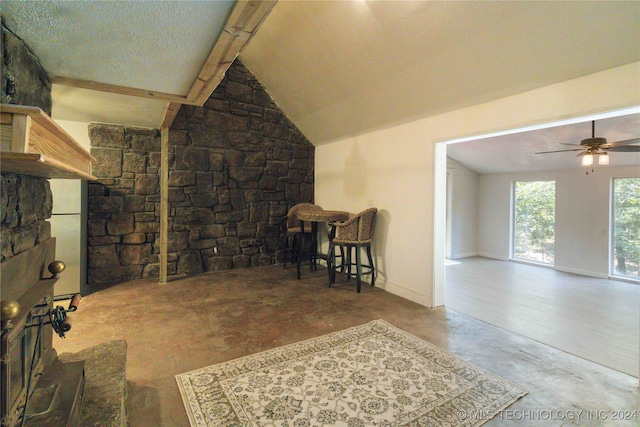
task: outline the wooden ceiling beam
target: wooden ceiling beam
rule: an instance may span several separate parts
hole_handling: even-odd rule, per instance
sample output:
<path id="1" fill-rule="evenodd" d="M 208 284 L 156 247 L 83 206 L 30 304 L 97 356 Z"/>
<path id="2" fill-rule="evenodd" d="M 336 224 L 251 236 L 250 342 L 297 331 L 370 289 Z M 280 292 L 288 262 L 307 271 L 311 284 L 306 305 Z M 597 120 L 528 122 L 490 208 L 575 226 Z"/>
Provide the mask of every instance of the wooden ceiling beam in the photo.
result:
<path id="1" fill-rule="evenodd" d="M 165 112 L 163 120 L 159 128 L 170 128 L 177 115 L 182 104 L 180 103 L 169 103 Z"/>
<path id="2" fill-rule="evenodd" d="M 52 82 L 59 85 L 68 86 L 118 94 L 164 101 L 168 102 L 167 109 L 160 127 L 169 128 L 178 113 L 180 106 L 184 104 L 202 106 L 222 80 L 227 70 L 242 50 L 248 43 L 275 5 L 278 0 L 238 0 L 231 12 L 220 35 L 187 95 L 180 95 L 147 90 L 59 76 L 53 76 Z"/>
<path id="3" fill-rule="evenodd" d="M 226 71 L 250 40 L 276 4 L 278 0 L 260 1 L 253 0 L 251 1 L 241 0 L 236 3 L 228 19 L 222 32 L 187 96 L 188 100 L 199 106 L 203 105 L 221 81 Z"/>
<path id="4" fill-rule="evenodd" d="M 117 94 L 158 100 L 170 102 L 183 103 L 187 103 L 187 97 L 183 95 L 179 95 L 130 87 L 115 85 L 87 80 L 58 76 L 52 76 L 52 83 L 60 85 L 99 91 L 113 93 Z"/>

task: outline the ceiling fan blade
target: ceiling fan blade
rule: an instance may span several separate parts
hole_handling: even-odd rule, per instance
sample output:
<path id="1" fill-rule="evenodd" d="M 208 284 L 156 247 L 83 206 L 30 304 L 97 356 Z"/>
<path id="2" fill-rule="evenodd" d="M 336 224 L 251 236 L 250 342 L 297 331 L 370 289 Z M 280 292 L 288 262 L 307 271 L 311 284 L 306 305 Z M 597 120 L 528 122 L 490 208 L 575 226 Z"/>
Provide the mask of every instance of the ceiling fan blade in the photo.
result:
<path id="1" fill-rule="evenodd" d="M 616 146 L 608 148 L 606 148 L 606 151 L 617 152 L 640 152 L 640 146 L 633 146 L 627 145 L 625 146 Z"/>
<path id="2" fill-rule="evenodd" d="M 551 151 L 537 152 L 534 154 L 546 154 L 551 153 L 566 152 L 579 151 L 583 151 L 583 149 L 579 148 L 575 149 L 573 149 L 557 150 Z"/>
<path id="3" fill-rule="evenodd" d="M 629 145 L 637 143 L 640 143 L 640 138 L 636 138 L 632 139 L 620 141 L 605 144 L 609 147 L 616 147 L 620 146 Z"/>
<path id="4" fill-rule="evenodd" d="M 574 146 L 579 147 L 583 145 L 579 144 L 565 143 L 564 143 L 559 143 L 562 145 Z"/>

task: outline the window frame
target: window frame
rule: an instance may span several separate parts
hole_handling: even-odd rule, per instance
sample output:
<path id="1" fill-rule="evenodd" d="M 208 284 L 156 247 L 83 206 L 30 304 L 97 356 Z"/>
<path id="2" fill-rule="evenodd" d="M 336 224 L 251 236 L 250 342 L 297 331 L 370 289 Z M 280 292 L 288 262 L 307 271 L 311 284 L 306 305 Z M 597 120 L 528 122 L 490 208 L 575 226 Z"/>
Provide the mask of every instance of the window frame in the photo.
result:
<path id="1" fill-rule="evenodd" d="M 556 195 L 556 179 L 537 179 L 533 180 L 514 180 L 511 184 L 511 195 L 510 208 L 511 212 L 510 219 L 510 244 L 509 259 L 512 261 L 552 268 L 555 266 L 555 253 L 556 231 L 556 208 L 557 204 Z M 531 183 L 533 182 L 549 182 L 553 183 L 554 196 L 553 209 L 554 222 L 553 227 L 554 232 L 553 239 L 553 243 L 554 249 L 553 254 L 553 258 L 551 262 L 540 261 L 517 257 L 516 254 L 517 243 L 516 241 L 517 235 L 516 231 L 517 227 L 516 220 L 516 209 L 517 197 L 516 192 L 518 183 Z"/>
<path id="2" fill-rule="evenodd" d="M 619 177 L 612 177 L 610 181 L 610 201 L 609 206 L 610 210 L 609 215 L 609 245 L 608 249 L 609 259 L 608 267 L 609 271 L 609 277 L 616 280 L 629 281 L 635 283 L 640 283 L 640 273 L 636 276 L 623 275 L 619 273 L 617 273 L 615 264 L 616 256 L 615 246 L 616 240 L 616 226 L 615 222 L 616 216 L 616 190 L 615 186 L 616 180 L 632 179 L 637 180 L 640 184 L 640 177 L 632 176 L 621 176 Z"/>

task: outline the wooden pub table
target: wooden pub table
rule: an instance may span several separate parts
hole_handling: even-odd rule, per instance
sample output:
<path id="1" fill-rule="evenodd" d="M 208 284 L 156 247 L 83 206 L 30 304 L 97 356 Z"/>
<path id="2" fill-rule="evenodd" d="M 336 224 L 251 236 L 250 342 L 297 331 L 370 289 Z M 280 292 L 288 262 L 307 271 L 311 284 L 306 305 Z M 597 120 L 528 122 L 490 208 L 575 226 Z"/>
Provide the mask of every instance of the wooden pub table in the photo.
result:
<path id="1" fill-rule="evenodd" d="M 338 221 L 345 221 L 349 219 L 350 215 L 349 213 L 344 211 L 324 210 L 299 210 L 297 216 L 300 221 L 301 230 L 304 230 L 304 222 L 310 222 L 312 227 L 312 241 L 313 253 L 311 259 L 311 268 L 312 270 L 316 268 L 316 261 L 318 257 L 323 257 L 323 254 L 319 254 L 317 248 L 317 239 L 318 223 L 325 223 L 329 224 Z M 297 278 L 301 279 L 301 266 L 302 254 L 305 243 L 305 237 L 303 232 L 302 234 L 298 253 L 297 268 Z"/>

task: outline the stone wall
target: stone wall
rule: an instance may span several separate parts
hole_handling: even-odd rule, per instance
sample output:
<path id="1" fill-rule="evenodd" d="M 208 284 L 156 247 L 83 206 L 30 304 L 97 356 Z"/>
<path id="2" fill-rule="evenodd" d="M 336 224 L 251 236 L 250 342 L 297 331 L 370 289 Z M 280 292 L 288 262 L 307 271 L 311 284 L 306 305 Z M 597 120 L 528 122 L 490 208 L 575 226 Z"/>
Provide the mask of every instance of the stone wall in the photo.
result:
<path id="1" fill-rule="evenodd" d="M 46 72 L 42 67 L 36 57 L 19 37 L 18 37 L 6 26 L 4 18 L 2 18 L 2 39 L 0 45 L 0 52 L 2 56 L 2 69 L 0 99 L 0 103 L 22 105 L 37 106 L 50 115 L 52 106 L 51 95 L 51 84 Z"/>
<path id="2" fill-rule="evenodd" d="M 282 247 L 281 223 L 289 208 L 296 203 L 314 201 L 314 147 L 284 115 L 254 76 L 237 60 L 228 70 L 225 77 L 203 107 L 183 106 L 172 126 L 169 139 L 173 160 L 170 165 L 169 186 L 170 207 L 168 248 L 171 262 L 178 274 L 192 274 L 201 272 L 272 264 L 278 261 Z"/>
<path id="3" fill-rule="evenodd" d="M 87 292 L 93 292 L 113 284 L 137 278 L 157 275 L 158 256 L 154 246 L 159 228 L 159 189 L 160 139 L 158 130 L 96 124 L 88 126 L 91 143 L 91 153 L 96 159 L 93 165 L 93 174 L 100 180 L 89 183 L 88 222 L 88 279 Z"/>
<path id="4" fill-rule="evenodd" d="M 2 172 L 0 176 L 0 239 L 1 243 L 0 260 L 4 260 L 43 242 L 51 237 L 51 224 L 45 220 L 51 217 L 52 209 L 52 196 L 48 179 Z M 51 109 L 51 85 L 44 70 L 24 42 L 9 30 L 2 18 L 2 42 L 0 46 L 2 57 L 2 62 L 0 102 L 39 107 L 50 114 Z"/>
<path id="5" fill-rule="evenodd" d="M 46 219 L 50 218 L 52 213 L 52 193 L 47 179 L 9 173 L 0 175 L 0 205 L 1 249 L 0 260 L 4 260 L 31 248 L 36 245 L 43 242 L 51 237 L 51 225 Z"/>
<path id="6" fill-rule="evenodd" d="M 314 148 L 284 115 L 255 78 L 238 60 L 228 70 L 225 78 L 203 107 L 183 106 L 169 132 L 169 195 L 168 274 L 181 276 L 219 270 L 272 264 L 278 261 L 282 247 L 282 221 L 290 207 L 297 203 L 314 201 Z M 96 158 L 93 171 L 100 181 L 89 184 L 89 264 L 88 285 L 90 292 L 124 281 L 141 277 L 157 277 L 159 272 L 158 256 L 160 139 L 158 131 L 93 124 L 90 128 L 91 152 Z"/>

